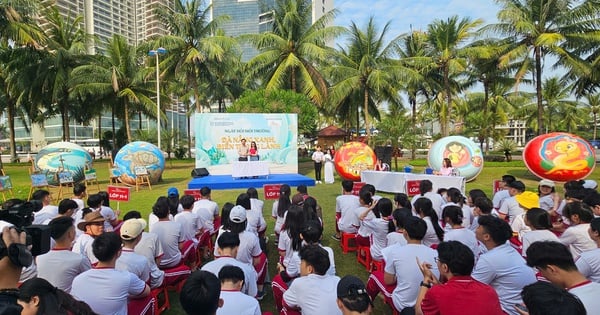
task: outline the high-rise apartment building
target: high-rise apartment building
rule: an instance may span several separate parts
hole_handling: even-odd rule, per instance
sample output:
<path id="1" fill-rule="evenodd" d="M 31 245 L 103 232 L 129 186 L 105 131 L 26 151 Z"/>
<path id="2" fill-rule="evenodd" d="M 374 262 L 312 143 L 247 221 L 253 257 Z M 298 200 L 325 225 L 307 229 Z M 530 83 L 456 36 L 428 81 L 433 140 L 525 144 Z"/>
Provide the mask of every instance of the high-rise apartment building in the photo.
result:
<path id="1" fill-rule="evenodd" d="M 275 0 L 210 0 L 211 8 L 211 18 L 224 15 L 229 16 L 229 20 L 220 26 L 227 35 L 235 37 L 244 34 L 255 34 L 265 32 L 271 29 L 272 25 L 272 9 L 275 4 Z M 334 0 L 312 0 L 312 22 L 316 21 L 326 13 L 334 8 Z M 257 51 L 250 45 L 246 43 L 242 43 L 242 60 L 247 61 L 256 55 Z"/>

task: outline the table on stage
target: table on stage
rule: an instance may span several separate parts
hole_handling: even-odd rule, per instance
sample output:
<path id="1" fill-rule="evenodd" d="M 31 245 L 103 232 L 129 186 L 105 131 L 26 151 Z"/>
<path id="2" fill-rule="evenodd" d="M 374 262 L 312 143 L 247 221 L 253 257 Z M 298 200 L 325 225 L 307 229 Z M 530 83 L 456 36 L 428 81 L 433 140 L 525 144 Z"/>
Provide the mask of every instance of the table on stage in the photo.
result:
<path id="1" fill-rule="evenodd" d="M 232 165 L 232 177 L 235 178 L 247 177 L 262 176 L 269 176 L 269 166 L 268 162 L 264 161 L 235 161 Z"/>
<path id="2" fill-rule="evenodd" d="M 407 193 L 406 181 L 416 180 L 418 181 L 427 179 L 432 182 L 434 193 L 439 188 L 447 188 L 454 187 L 459 189 L 465 194 L 465 178 L 461 176 L 446 176 L 395 172 L 373 171 L 361 171 L 361 181 L 375 186 L 376 190 L 391 193 Z"/>

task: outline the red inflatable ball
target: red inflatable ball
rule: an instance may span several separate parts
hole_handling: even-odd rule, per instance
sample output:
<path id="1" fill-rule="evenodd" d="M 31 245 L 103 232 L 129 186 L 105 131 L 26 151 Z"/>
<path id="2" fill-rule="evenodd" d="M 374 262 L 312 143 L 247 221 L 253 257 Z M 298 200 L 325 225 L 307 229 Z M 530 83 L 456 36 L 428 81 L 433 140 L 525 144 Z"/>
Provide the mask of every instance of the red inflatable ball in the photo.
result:
<path id="1" fill-rule="evenodd" d="M 523 159 L 527 167 L 532 173 L 541 178 L 560 182 L 564 182 L 572 180 L 579 180 L 585 178 L 592 173 L 595 166 L 595 155 L 594 150 L 587 141 L 577 136 L 572 134 L 556 132 L 538 136 L 528 142 L 523 151 Z"/>
<path id="2" fill-rule="evenodd" d="M 376 156 L 374 152 L 367 144 L 360 142 L 347 142 L 337 150 L 334 159 L 335 168 L 339 175 L 345 179 L 356 181 L 360 180 L 360 174 L 362 170 L 372 170 L 376 162 Z"/>

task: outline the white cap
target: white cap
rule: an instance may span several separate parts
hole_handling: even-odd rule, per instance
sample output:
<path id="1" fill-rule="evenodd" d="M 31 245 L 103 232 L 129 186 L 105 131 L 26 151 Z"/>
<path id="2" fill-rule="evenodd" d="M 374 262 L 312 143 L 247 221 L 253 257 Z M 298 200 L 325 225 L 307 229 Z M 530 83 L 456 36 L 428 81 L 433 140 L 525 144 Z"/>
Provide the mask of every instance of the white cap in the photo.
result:
<path id="1" fill-rule="evenodd" d="M 125 221 L 120 229 L 120 235 L 123 240 L 132 240 L 139 236 L 142 233 L 146 226 L 146 220 L 139 218 L 133 218 Z"/>
<path id="2" fill-rule="evenodd" d="M 594 180 L 589 179 L 584 181 L 583 187 L 589 189 L 596 189 L 598 186 L 597 182 Z"/>
<path id="3" fill-rule="evenodd" d="M 230 221 L 234 222 L 235 223 L 241 223 L 246 221 L 246 210 L 243 206 L 238 205 L 236 206 L 235 206 L 231 209 L 229 217 Z"/>

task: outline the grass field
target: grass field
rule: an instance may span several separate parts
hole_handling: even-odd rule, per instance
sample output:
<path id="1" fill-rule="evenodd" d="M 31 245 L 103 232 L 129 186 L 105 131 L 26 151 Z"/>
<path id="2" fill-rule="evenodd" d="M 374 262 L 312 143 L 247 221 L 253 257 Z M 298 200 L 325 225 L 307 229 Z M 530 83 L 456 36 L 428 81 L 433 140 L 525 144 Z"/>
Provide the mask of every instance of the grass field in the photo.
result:
<path id="1" fill-rule="evenodd" d="M 315 187 L 309 187 L 309 194 L 317 199 L 323 210 L 324 230 L 323 245 L 332 247 L 335 252 L 336 268 L 339 276 L 354 274 L 366 281 L 368 274 L 362 266 L 357 264 L 354 253 L 342 254 L 338 242 L 329 237 L 335 232 L 335 198 L 341 192 L 340 178 L 336 176 L 336 182 L 330 185 L 320 184 Z M 187 183 L 191 178 L 190 173 L 194 166 L 194 160 L 174 160 L 167 162 L 162 181 L 152 186 L 152 191 L 145 187 L 138 192 L 132 189 L 131 197 L 129 202 L 111 203 L 113 209 L 119 208 L 122 214 L 130 210 L 138 210 L 147 218 L 153 204 L 158 197 L 166 194 L 168 188 L 173 186 L 179 189 L 180 193 L 187 188 Z M 484 168 L 477 178 L 471 182 L 467 183 L 467 191 L 476 188 L 481 189 L 491 196 L 493 180 L 498 179 L 504 174 L 511 174 L 524 182 L 528 190 L 536 191 L 538 178 L 529 172 L 524 166 L 523 161 L 514 161 L 509 163 L 501 162 L 487 162 Z M 4 165 L 4 172 L 11 177 L 15 198 L 27 198 L 30 188 L 29 171 L 29 164 L 22 163 Z M 275 263 L 277 259 L 277 252 L 276 247 L 273 243 L 274 235 L 272 237 L 274 221 L 271 216 L 272 200 L 266 200 L 263 213 L 268 225 L 269 245 L 269 274 L 271 278 L 275 273 Z M 216 190 L 212 192 L 212 197 L 220 206 L 226 202 L 235 202 L 236 197 L 245 190 L 237 189 L 235 190 Z M 108 161 L 97 160 L 94 165 L 97 171 L 101 189 L 105 190 L 108 183 Z M 406 158 L 398 161 L 399 168 L 410 163 L 414 168 L 413 172 L 422 173 L 427 163 L 425 160 L 408 161 Z M 275 312 L 272 295 L 270 291 L 261 303 L 262 310 Z M 299 167 L 299 172 L 304 175 L 313 177 L 312 162 L 300 162 Z M 184 314 L 178 304 L 177 296 L 173 294 L 171 298 L 172 308 L 165 314 Z M 374 314 L 391 314 L 388 307 L 382 304 L 381 299 L 376 299 Z M 598 178 L 600 171 L 596 169 L 590 178 Z M 88 193 L 94 193 L 98 190 L 92 185 Z M 262 191 L 261 187 L 256 187 L 262 200 Z M 57 189 L 53 187 L 52 191 L 56 200 Z M 562 187 L 557 187 L 558 192 L 562 192 Z M 383 196 L 392 197 L 382 192 Z M 67 198 L 72 195 L 67 193 Z"/>

